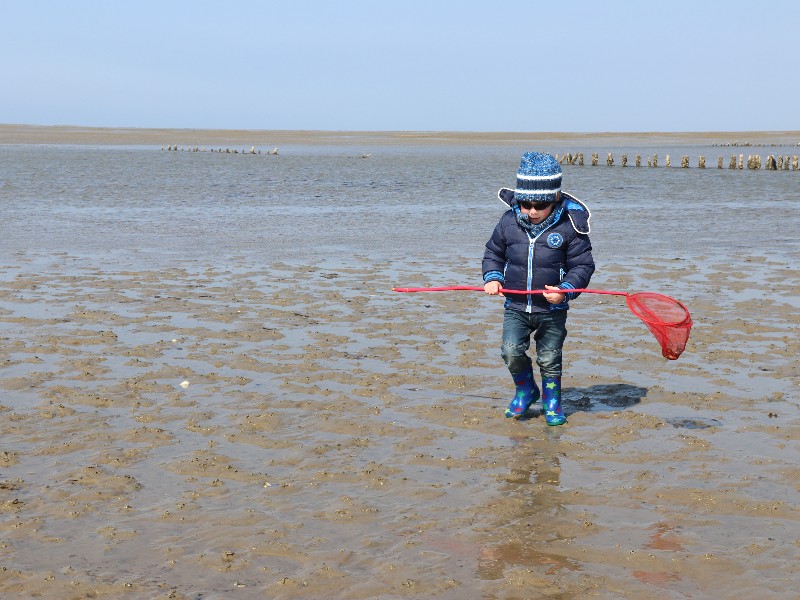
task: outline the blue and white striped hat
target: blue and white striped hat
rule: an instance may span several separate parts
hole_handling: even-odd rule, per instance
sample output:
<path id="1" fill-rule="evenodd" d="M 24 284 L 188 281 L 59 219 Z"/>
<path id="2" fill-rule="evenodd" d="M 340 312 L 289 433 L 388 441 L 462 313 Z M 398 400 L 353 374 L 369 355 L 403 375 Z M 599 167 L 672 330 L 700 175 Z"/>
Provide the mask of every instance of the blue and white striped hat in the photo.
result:
<path id="1" fill-rule="evenodd" d="M 541 202 L 555 202 L 557 198 L 557 193 L 561 190 L 562 170 L 555 157 L 549 154 L 537 152 L 527 152 L 522 157 L 517 176 L 514 197 L 514 201 Z"/>

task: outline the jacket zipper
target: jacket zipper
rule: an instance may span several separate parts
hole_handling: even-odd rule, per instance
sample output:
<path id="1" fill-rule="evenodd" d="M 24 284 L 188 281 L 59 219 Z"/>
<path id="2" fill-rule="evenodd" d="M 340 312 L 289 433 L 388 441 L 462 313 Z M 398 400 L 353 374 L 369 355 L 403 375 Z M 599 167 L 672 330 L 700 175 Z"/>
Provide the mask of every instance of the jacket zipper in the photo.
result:
<path id="1" fill-rule="evenodd" d="M 526 290 L 528 291 L 532 290 L 533 269 L 534 247 L 536 240 L 544 233 L 557 224 L 555 222 L 548 227 L 540 232 L 536 237 L 532 238 L 530 237 L 530 233 L 525 231 L 529 238 L 528 268 L 527 277 L 527 285 Z M 533 296 L 532 294 L 528 294 L 526 312 L 532 313 L 532 300 Z"/>
<path id="2" fill-rule="evenodd" d="M 528 271 L 527 274 L 527 290 L 532 290 L 533 266 L 534 246 L 536 238 L 531 239 L 529 235 Z M 527 300 L 526 312 L 532 313 L 532 294 L 529 294 Z"/>

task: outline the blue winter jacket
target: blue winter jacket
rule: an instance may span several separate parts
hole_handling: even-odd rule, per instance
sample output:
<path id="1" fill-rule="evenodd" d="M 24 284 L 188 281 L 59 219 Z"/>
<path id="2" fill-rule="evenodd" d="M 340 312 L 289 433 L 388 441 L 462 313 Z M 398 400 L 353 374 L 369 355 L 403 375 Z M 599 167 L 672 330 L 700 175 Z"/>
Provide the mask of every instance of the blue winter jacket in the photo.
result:
<path id="1" fill-rule="evenodd" d="M 535 237 L 518 223 L 513 208 L 503 214 L 486 245 L 482 266 L 484 282 L 498 280 L 506 289 L 531 290 L 544 289 L 544 285 L 557 285 L 565 290 L 586 288 L 595 269 L 591 244 L 588 235 L 590 213 L 588 207 L 572 196 L 561 192 L 562 215 L 558 220 Z M 526 312 L 543 312 L 568 309 L 568 302 L 580 294 L 567 292 L 565 302 L 556 305 L 551 304 L 540 294 L 506 294 L 505 307 Z M 512 208 L 514 191 L 509 189 L 501 189 L 497 196 Z"/>

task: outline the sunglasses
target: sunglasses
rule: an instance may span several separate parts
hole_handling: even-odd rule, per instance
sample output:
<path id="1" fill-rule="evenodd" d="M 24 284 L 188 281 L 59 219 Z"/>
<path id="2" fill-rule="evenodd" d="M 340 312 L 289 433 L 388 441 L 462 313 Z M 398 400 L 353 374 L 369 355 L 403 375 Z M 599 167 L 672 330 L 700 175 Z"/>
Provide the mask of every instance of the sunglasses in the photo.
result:
<path id="1" fill-rule="evenodd" d="M 521 201 L 517 203 L 521 207 L 527 210 L 533 209 L 537 211 L 541 211 L 545 210 L 553 204 L 552 202 L 535 202 Z"/>

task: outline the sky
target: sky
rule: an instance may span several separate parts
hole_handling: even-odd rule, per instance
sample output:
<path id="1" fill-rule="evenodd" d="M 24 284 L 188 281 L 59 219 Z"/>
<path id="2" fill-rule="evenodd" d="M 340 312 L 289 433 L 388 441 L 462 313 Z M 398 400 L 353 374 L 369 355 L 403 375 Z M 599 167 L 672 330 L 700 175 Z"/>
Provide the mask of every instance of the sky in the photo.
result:
<path id="1" fill-rule="evenodd" d="M 784 0 L 759 5 L 748 0 L 642 2 L 638 1 L 438 0 L 170 0 L 118 2 L 79 0 L 0 0 L 0 123 L 110 127 L 311 130 L 586 132 L 799 131 L 800 78 L 797 65 L 800 49 L 800 1 Z"/>

